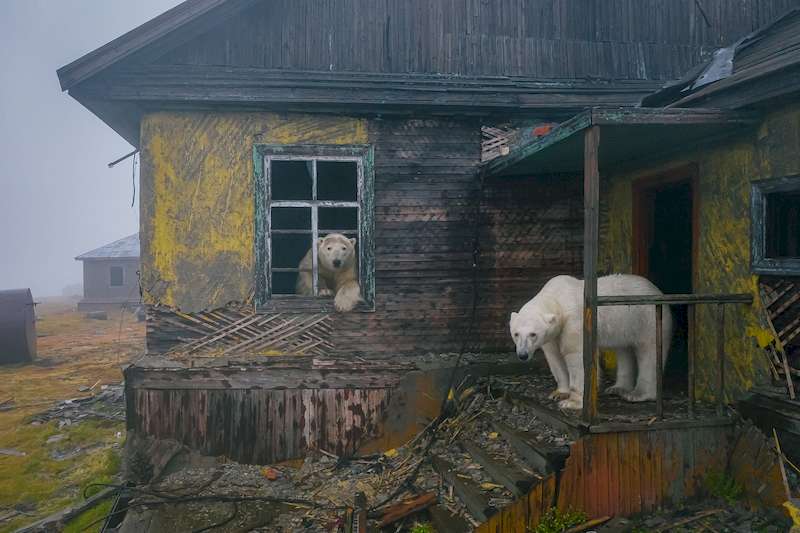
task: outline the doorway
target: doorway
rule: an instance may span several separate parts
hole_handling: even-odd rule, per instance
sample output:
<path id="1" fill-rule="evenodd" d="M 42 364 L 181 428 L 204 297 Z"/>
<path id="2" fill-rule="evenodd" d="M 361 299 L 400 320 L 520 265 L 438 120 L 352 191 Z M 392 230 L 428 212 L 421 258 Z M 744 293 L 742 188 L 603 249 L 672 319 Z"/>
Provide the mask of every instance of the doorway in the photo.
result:
<path id="1" fill-rule="evenodd" d="M 688 294 L 693 292 L 693 279 L 696 239 L 696 178 L 692 168 L 684 168 L 670 173 L 642 179 L 634 184 L 633 212 L 634 242 L 634 272 L 651 280 L 664 294 Z M 688 306 L 671 306 L 673 321 L 673 337 L 664 375 L 665 388 L 685 390 L 688 373 Z"/>

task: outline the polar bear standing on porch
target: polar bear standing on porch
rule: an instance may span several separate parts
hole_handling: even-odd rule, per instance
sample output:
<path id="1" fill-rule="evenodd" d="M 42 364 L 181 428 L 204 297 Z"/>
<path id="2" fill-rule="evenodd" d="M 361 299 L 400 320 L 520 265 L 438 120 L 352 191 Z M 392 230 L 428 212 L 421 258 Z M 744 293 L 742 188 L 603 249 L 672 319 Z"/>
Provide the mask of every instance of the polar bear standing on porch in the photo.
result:
<path id="1" fill-rule="evenodd" d="M 527 362 L 541 347 L 558 387 L 550 396 L 560 400 L 559 407 L 567 409 L 582 409 L 584 378 L 582 353 L 583 349 L 583 281 L 569 276 L 557 276 L 548 281 L 538 294 L 510 317 L 510 330 L 520 359 Z M 598 308 L 598 344 L 601 349 L 615 350 L 617 361 L 617 375 L 615 384 L 607 389 L 605 393 L 616 394 L 629 401 L 636 402 L 656 399 L 656 331 L 654 306 L 603 306 Z M 633 275 L 612 275 L 598 278 L 598 295 L 662 295 L 661 291 L 647 279 Z M 666 362 L 672 331 L 672 321 L 668 306 L 664 306 L 663 321 L 663 361 Z"/>
<path id="2" fill-rule="evenodd" d="M 319 280 L 318 285 L 318 296 L 334 296 L 334 305 L 337 311 L 344 312 L 351 311 L 361 299 L 356 267 L 356 238 L 349 239 L 341 234 L 333 233 L 318 239 L 317 243 Z M 296 294 L 306 296 L 313 295 L 312 251 L 310 248 L 299 264 L 299 273 L 296 285 Z"/>

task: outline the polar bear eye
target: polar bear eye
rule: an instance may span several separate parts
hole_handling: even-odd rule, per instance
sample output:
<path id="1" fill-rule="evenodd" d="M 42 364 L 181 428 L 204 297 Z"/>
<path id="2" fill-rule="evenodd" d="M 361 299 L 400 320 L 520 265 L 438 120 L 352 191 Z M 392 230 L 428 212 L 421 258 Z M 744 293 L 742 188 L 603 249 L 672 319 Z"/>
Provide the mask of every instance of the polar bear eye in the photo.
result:
<path id="1" fill-rule="evenodd" d="M 519 336 L 519 334 L 518 333 L 514 333 L 513 336 L 514 338 L 518 338 Z"/>
<path id="2" fill-rule="evenodd" d="M 327 250 L 330 251 L 332 250 L 332 247 L 327 247 Z"/>
<path id="3" fill-rule="evenodd" d="M 531 333 L 528 335 L 532 338 L 536 338 L 537 336 L 537 334 L 535 333 Z"/>

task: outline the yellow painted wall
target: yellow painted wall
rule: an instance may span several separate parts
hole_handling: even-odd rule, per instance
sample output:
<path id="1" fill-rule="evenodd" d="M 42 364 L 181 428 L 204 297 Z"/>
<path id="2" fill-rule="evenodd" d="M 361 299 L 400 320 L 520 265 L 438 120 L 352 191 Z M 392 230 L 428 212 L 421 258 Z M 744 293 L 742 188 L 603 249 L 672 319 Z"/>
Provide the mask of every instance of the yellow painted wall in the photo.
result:
<path id="1" fill-rule="evenodd" d="M 332 116 L 261 113 L 172 112 L 148 114 L 143 118 L 141 128 L 141 271 L 146 303 L 175 307 L 187 313 L 250 300 L 254 289 L 254 248 L 253 145 L 257 143 L 276 144 L 363 144 L 367 142 L 366 120 Z"/>
<path id="2" fill-rule="evenodd" d="M 755 346 L 755 336 L 763 339 L 766 332 L 759 317 L 758 278 L 750 273 L 750 190 L 752 181 L 800 173 L 800 105 L 792 105 L 769 114 L 754 132 L 734 140 L 723 141 L 713 147 L 686 152 L 679 158 L 657 161 L 646 168 L 604 176 L 601 191 L 606 208 L 603 214 L 599 269 L 608 272 L 632 272 L 632 184 L 636 179 L 689 163 L 697 163 L 699 171 L 699 241 L 697 263 L 695 267 L 696 292 L 713 293 L 751 292 L 756 300 L 755 307 L 727 306 L 726 347 L 728 362 L 726 378 L 729 396 L 734 397 L 768 377 L 765 358 Z M 699 395 L 711 399 L 717 378 L 716 363 L 716 322 L 712 313 L 717 310 L 701 305 L 698 310 L 697 382 Z"/>

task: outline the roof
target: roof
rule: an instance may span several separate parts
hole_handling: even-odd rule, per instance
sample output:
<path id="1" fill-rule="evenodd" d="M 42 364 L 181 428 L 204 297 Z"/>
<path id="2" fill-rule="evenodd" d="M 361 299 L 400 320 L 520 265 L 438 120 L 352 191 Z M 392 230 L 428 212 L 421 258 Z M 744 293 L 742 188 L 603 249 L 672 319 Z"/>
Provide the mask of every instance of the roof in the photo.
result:
<path id="1" fill-rule="evenodd" d="M 139 143 L 140 121 L 145 112 L 167 109 L 261 109 L 369 114 L 454 113 L 496 117 L 497 113 L 563 119 L 589 106 L 633 105 L 701 60 L 707 51 L 723 45 L 788 9 L 797 0 L 739 0 L 736 11 L 713 6 L 729 0 L 708 0 L 715 23 L 710 24 L 703 8 L 689 1 L 658 0 L 586 3 L 582 0 L 499 0 L 494 7 L 478 2 L 364 2 L 360 0 L 299 1 L 279 0 L 189 0 L 58 70 L 61 87 L 136 147 Z"/>
<path id="2" fill-rule="evenodd" d="M 527 176 L 566 173 L 580 173 L 583 168 L 584 152 L 583 131 L 592 126 L 601 126 L 599 161 L 601 170 L 640 157 L 649 157 L 721 135 L 729 135 L 742 128 L 756 123 L 759 115 L 753 112 L 700 109 L 592 108 L 555 127 L 545 136 L 529 139 L 516 145 L 507 155 L 495 158 L 483 165 L 484 176 L 517 175 Z"/>
<path id="3" fill-rule="evenodd" d="M 781 96 L 800 92 L 800 9 L 793 9 L 773 22 L 740 39 L 730 46 L 718 49 L 710 60 L 691 71 L 681 79 L 644 98 L 641 105 L 651 107 L 669 106 L 680 107 L 702 106 L 707 107 L 737 108 L 755 104 Z"/>
<path id="4" fill-rule="evenodd" d="M 127 258 L 139 258 L 140 252 L 139 233 L 131 235 L 82 254 L 74 259 L 79 260 L 120 259 Z"/>
<path id="5" fill-rule="evenodd" d="M 195 30 L 191 33 L 196 35 L 241 9 L 253 3 L 253 0 L 187 0 L 91 52 L 60 68 L 57 71 L 62 90 L 67 90 L 84 80 L 120 61 L 160 41 L 176 30 L 187 26 Z"/>

